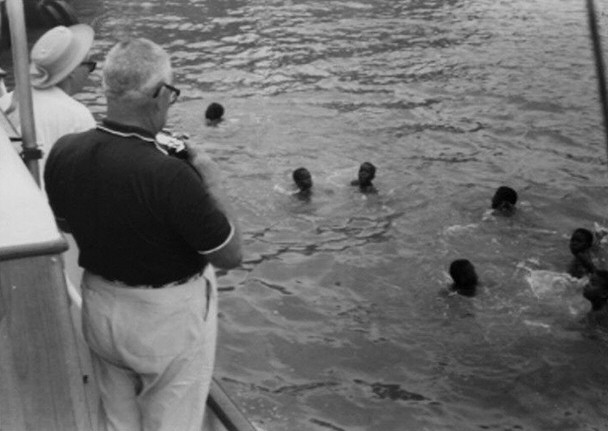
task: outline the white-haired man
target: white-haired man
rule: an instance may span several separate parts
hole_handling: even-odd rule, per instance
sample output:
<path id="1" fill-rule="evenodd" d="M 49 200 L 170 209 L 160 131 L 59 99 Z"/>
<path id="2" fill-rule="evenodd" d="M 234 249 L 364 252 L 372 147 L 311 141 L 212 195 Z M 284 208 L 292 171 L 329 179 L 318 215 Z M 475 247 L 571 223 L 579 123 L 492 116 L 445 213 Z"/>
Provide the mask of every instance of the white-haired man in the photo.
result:
<path id="1" fill-rule="evenodd" d="M 85 270 L 82 281 L 83 299 L 83 330 L 93 358 L 108 430 L 200 431 L 214 363 L 217 323 L 217 292 L 213 266 L 229 269 L 241 263 L 240 233 L 236 221 L 203 156 L 190 148 L 190 161 L 171 156 L 157 144 L 155 137 L 165 124 L 169 107 L 180 93 L 172 84 L 172 71 L 168 54 L 158 45 L 146 39 L 133 39 L 119 43 L 108 53 L 103 72 L 108 115 L 95 130 L 63 137 L 55 145 L 47 161 L 45 180 L 49 201 L 60 225 L 73 233 L 80 251 L 79 263 Z"/>

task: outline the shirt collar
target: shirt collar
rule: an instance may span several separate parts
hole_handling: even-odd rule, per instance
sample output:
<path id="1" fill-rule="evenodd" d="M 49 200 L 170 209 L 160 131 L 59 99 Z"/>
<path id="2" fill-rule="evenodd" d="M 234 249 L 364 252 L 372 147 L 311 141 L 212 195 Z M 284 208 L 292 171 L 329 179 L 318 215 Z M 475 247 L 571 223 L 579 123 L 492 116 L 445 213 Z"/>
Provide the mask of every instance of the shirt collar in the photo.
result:
<path id="1" fill-rule="evenodd" d="M 106 119 L 102 119 L 102 122 L 96 128 L 101 131 L 117 136 L 125 138 L 136 138 L 145 142 L 154 144 L 156 149 L 166 155 L 170 155 L 167 149 L 160 145 L 156 139 L 156 137 L 146 130 L 141 128 L 116 123 Z"/>
<path id="2" fill-rule="evenodd" d="M 139 127 L 121 124 L 110 120 L 106 118 L 101 121 L 100 129 L 105 131 L 111 133 L 122 136 L 128 136 L 137 137 L 143 140 L 150 142 L 155 142 L 155 136 L 150 132 L 144 129 Z"/>

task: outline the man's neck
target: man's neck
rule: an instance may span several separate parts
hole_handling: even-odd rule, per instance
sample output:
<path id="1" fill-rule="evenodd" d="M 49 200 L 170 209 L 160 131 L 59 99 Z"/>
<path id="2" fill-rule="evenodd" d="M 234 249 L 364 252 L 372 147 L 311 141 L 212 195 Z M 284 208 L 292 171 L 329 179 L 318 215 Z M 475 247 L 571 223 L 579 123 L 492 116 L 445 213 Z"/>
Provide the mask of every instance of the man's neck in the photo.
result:
<path id="1" fill-rule="evenodd" d="M 161 130 L 149 116 L 143 115 L 133 110 L 131 111 L 122 109 L 118 110 L 109 108 L 106 115 L 106 119 L 110 122 L 121 125 L 144 130 L 154 136 Z"/>
<path id="2" fill-rule="evenodd" d="M 71 96 L 76 93 L 74 92 L 70 80 L 66 78 L 66 79 L 63 80 L 56 84 L 56 87 L 60 89 L 68 95 L 69 96 Z"/>
<path id="3" fill-rule="evenodd" d="M 109 115 L 106 116 L 106 120 L 111 123 L 118 124 L 118 125 L 130 127 L 136 129 L 140 129 L 148 132 L 151 136 L 155 136 L 158 131 L 154 128 L 144 122 L 138 121 L 133 121 L 130 119 L 122 117 L 117 117 Z"/>
<path id="4" fill-rule="evenodd" d="M 135 135 L 139 137 L 144 140 L 155 140 L 156 136 L 152 133 L 145 129 L 132 125 L 116 122 L 111 120 L 106 117 L 102 119 L 101 124 L 97 127 L 102 130 L 103 130 L 120 135 Z"/>

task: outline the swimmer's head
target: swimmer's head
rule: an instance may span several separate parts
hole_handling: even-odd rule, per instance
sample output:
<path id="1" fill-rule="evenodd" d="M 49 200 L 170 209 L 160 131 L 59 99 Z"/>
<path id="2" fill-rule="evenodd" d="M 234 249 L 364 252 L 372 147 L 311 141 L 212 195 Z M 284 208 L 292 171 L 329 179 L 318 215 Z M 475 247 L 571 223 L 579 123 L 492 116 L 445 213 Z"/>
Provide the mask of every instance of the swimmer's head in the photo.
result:
<path id="1" fill-rule="evenodd" d="M 569 246 L 570 250 L 573 255 L 586 251 L 592 247 L 594 237 L 591 231 L 587 229 L 583 228 L 577 228 L 572 234 L 570 240 Z"/>
<path id="2" fill-rule="evenodd" d="M 450 264 L 449 273 L 454 282 L 452 288 L 459 293 L 468 296 L 473 296 L 478 283 L 478 277 L 472 263 L 466 259 L 457 259 Z"/>
<path id="3" fill-rule="evenodd" d="M 500 186 L 496 191 L 492 199 L 491 208 L 500 212 L 506 215 L 510 215 L 514 212 L 516 203 L 518 199 L 518 196 L 516 191 L 510 187 L 506 186 Z"/>
<path id="4" fill-rule="evenodd" d="M 295 170 L 294 169 L 292 176 L 295 183 L 300 190 L 301 191 L 306 191 L 311 189 L 313 184 L 311 174 L 308 169 L 304 168 L 305 167 L 301 167 Z"/>
<path id="5" fill-rule="evenodd" d="M 211 123 L 217 123 L 221 121 L 224 114 L 224 108 L 220 103 L 212 102 L 207 108 L 205 114 L 205 118 Z"/>
<path id="6" fill-rule="evenodd" d="M 589 282 L 583 291 L 583 296 L 592 303 L 592 310 L 596 311 L 602 309 L 608 301 L 608 271 L 604 270 L 600 270 L 593 273 L 590 277 Z"/>
<path id="7" fill-rule="evenodd" d="M 365 162 L 360 165 L 358 176 L 359 187 L 366 187 L 372 185 L 372 180 L 375 178 L 376 168 L 371 162 Z"/>

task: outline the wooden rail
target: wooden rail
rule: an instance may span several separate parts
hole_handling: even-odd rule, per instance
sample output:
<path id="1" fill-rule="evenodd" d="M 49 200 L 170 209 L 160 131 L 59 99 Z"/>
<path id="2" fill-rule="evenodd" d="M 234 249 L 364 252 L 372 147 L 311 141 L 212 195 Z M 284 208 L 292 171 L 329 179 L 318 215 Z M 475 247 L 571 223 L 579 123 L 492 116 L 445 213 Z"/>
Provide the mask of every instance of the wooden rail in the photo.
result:
<path id="1" fill-rule="evenodd" d="M 56 228 L 52 214 L 44 196 L 31 177 L 5 134 L 0 131 L 0 429 L 13 430 L 41 430 L 50 431 L 89 430 L 93 429 L 86 401 L 86 391 L 77 350 L 77 343 L 69 313 L 63 267 L 59 253 L 66 249 L 67 245 Z"/>

